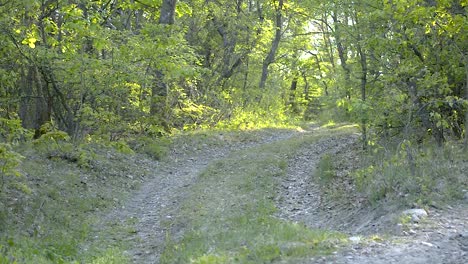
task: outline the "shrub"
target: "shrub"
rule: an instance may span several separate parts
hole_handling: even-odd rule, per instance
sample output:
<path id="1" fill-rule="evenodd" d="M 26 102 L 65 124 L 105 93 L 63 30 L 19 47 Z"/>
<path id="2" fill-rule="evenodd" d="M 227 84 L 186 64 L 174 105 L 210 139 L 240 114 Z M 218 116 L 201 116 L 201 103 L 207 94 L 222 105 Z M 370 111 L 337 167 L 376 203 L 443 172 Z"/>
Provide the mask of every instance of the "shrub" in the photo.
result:
<path id="1" fill-rule="evenodd" d="M 12 149 L 10 145 L 6 143 L 0 143 L 0 167 L 1 183 L 1 187 L 0 192 L 4 189 L 5 183 L 9 180 L 5 177 L 18 177 L 22 175 L 18 169 L 18 167 L 21 163 L 22 156 L 14 151 Z M 17 186 L 26 191 L 29 190 L 22 185 L 12 184 Z"/>
<path id="2" fill-rule="evenodd" d="M 130 143 L 130 147 L 137 152 L 145 154 L 157 160 L 160 160 L 166 156 L 169 149 L 170 141 L 169 139 L 162 138 L 140 137 Z"/>

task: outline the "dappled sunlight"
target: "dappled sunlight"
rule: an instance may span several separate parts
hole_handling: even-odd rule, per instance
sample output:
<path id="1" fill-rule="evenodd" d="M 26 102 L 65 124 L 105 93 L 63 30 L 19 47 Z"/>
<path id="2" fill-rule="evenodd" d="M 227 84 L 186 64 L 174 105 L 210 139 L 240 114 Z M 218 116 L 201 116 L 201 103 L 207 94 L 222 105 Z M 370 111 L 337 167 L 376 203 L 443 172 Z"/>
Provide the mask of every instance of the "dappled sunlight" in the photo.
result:
<path id="1" fill-rule="evenodd" d="M 342 234 L 313 229 L 271 216 L 281 211 L 274 199 L 282 189 L 290 202 L 282 210 L 314 216 L 324 212 L 331 218 L 328 224 L 350 211 L 356 216 L 377 204 L 367 219 L 353 218 L 377 230 L 376 218 L 388 204 L 444 211 L 451 204 L 467 200 L 466 155 L 468 148 L 468 0 L 421 1 L 347 0 L 334 1 L 230 0 L 95 0 L 91 1 L 49 0 L 4 0 L 0 6 L 0 263 L 158 263 L 161 255 L 166 263 L 277 263 L 313 262 L 314 254 L 325 254 L 342 245 Z M 444 257 L 455 263 L 459 260 L 457 239 L 445 239 L 448 233 L 443 227 L 439 230 L 445 242 L 415 238 L 417 253 L 422 245 L 436 245 L 419 257 L 402 249 L 396 256 L 386 255 L 380 262 L 370 260 L 381 252 L 363 253 L 353 249 L 350 259 L 334 253 L 330 262 L 356 263 L 407 262 L 435 262 Z M 457 220 L 464 210 L 433 215 L 439 221 L 453 222 L 457 230 L 466 227 Z M 401 226 L 410 239 L 420 235 L 418 227 Z M 347 199 L 356 203 L 322 207 L 322 201 L 329 204 Z M 313 194 L 304 185 L 312 188 L 317 177 L 320 190 Z M 439 253 L 445 246 L 456 251 L 449 256 Z M 280 181 L 288 173 L 294 176 L 292 181 Z M 382 229 L 399 229 L 386 222 Z M 391 243 L 383 239 L 382 245 L 395 249 Z M 298 170 L 291 172 L 291 161 Z M 370 248 L 362 245 L 363 252 Z"/>

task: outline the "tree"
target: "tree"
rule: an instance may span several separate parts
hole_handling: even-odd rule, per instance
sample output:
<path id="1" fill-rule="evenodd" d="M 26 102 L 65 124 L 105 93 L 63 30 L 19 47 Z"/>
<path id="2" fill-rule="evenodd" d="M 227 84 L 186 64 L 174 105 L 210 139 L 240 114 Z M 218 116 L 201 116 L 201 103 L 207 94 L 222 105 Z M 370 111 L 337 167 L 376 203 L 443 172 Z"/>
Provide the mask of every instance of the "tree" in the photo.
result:
<path id="1" fill-rule="evenodd" d="M 164 117 L 166 110 L 166 98 L 168 94 L 168 85 L 165 76 L 164 72 L 155 65 L 154 64 L 155 69 L 154 69 L 154 82 L 152 86 L 152 95 L 150 111 L 151 114 L 154 115 L 159 113 L 163 118 L 164 125 L 165 127 L 167 122 Z M 159 20 L 159 24 L 163 26 L 163 30 L 169 39 L 171 32 L 171 25 L 173 25 L 175 20 L 175 12 L 176 4 L 177 0 L 164 0 L 161 7 Z"/>
<path id="2" fill-rule="evenodd" d="M 265 89 L 266 81 L 268 77 L 269 71 L 268 69 L 271 63 L 275 62 L 275 56 L 277 52 L 281 39 L 283 24 L 283 14 L 282 16 L 283 8 L 283 0 L 278 0 L 278 3 L 274 2 L 275 14 L 275 32 L 273 40 L 272 40 L 270 49 L 265 59 L 263 60 L 261 77 L 259 85 L 260 89 Z"/>

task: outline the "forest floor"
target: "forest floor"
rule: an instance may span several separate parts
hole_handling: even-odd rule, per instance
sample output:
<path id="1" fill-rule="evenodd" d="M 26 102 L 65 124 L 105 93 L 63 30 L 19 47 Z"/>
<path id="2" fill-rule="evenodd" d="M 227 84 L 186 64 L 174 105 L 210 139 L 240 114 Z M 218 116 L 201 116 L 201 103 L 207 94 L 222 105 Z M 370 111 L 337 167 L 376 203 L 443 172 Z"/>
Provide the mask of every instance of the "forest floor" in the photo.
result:
<path id="1" fill-rule="evenodd" d="M 216 241 L 219 237 L 200 233 L 211 232 L 216 224 L 229 229 L 233 224 L 221 223 L 230 212 L 243 213 L 235 209 L 240 202 L 247 209 L 249 200 L 254 202 L 265 197 L 276 209 L 266 213 L 283 222 L 296 223 L 306 229 L 339 232 L 338 238 L 326 253 L 315 255 L 290 253 L 300 251 L 290 249 L 315 247 L 302 239 L 279 241 L 272 251 L 270 259 L 252 258 L 252 253 L 244 260 L 249 263 L 456 263 L 468 263 L 468 206 L 466 200 L 452 205 L 439 208 L 426 208 L 428 216 L 420 221 L 402 221 L 402 211 L 408 209 L 401 206 L 371 206 L 355 189 L 349 175 L 359 164 L 359 135 L 352 129 L 342 133 L 335 133 L 329 130 L 312 126 L 303 130 L 269 130 L 250 132 L 249 136 L 225 133 L 211 134 L 200 140 L 180 141 L 166 159 L 158 163 L 156 172 L 121 206 L 104 216 L 95 227 L 95 243 L 124 242 L 127 254 L 134 263 L 158 263 L 162 262 L 183 263 L 180 256 L 173 256 L 185 250 L 190 254 L 198 251 L 190 251 L 192 240 L 202 237 L 213 244 L 206 248 L 206 254 L 218 257 L 185 258 L 195 263 L 245 263 L 241 258 L 229 258 L 229 242 L 224 242 L 228 250 L 222 251 Z M 249 190 L 256 195 L 268 184 L 259 179 L 252 188 L 243 182 L 228 182 L 245 169 L 243 163 L 256 158 L 262 159 L 262 155 L 271 155 L 266 159 L 283 159 L 278 164 L 281 176 L 274 178 L 274 184 L 260 197 L 249 197 L 249 193 L 230 193 L 230 189 Z M 323 182 L 316 173 L 317 167 L 324 154 L 333 158 L 336 177 L 330 182 Z M 251 244 L 247 241 L 240 243 L 247 249 Z M 203 251 L 204 247 L 197 244 L 193 248 Z M 262 163 L 257 170 L 264 169 Z M 206 174 L 217 174 L 214 178 Z M 269 245 L 277 241 L 268 241 Z"/>

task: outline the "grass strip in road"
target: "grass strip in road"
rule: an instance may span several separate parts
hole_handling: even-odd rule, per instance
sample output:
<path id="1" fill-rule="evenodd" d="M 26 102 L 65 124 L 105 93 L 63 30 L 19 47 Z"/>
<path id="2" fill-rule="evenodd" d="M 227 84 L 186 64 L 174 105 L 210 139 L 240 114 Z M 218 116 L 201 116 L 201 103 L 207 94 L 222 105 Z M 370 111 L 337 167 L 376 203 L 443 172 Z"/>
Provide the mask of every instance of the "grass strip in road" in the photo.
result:
<path id="1" fill-rule="evenodd" d="M 294 138 L 249 149 L 235 152 L 228 157 L 212 163 L 199 177 L 199 181 L 192 187 L 176 221 L 170 222 L 175 232 L 179 227 L 185 230 L 183 238 L 168 238 L 166 249 L 161 257 L 161 263 L 270 263 L 276 261 L 286 261 L 319 254 L 326 254 L 336 250 L 336 246 L 346 241 L 345 236 L 339 233 L 321 230 L 311 230 L 301 224 L 285 221 L 274 217 L 275 209 L 274 199 L 279 181 L 285 176 L 288 166 L 287 161 L 301 147 L 312 144 L 324 136 L 346 134 L 354 132 L 352 128 L 319 129 L 311 133 L 305 133 Z"/>

